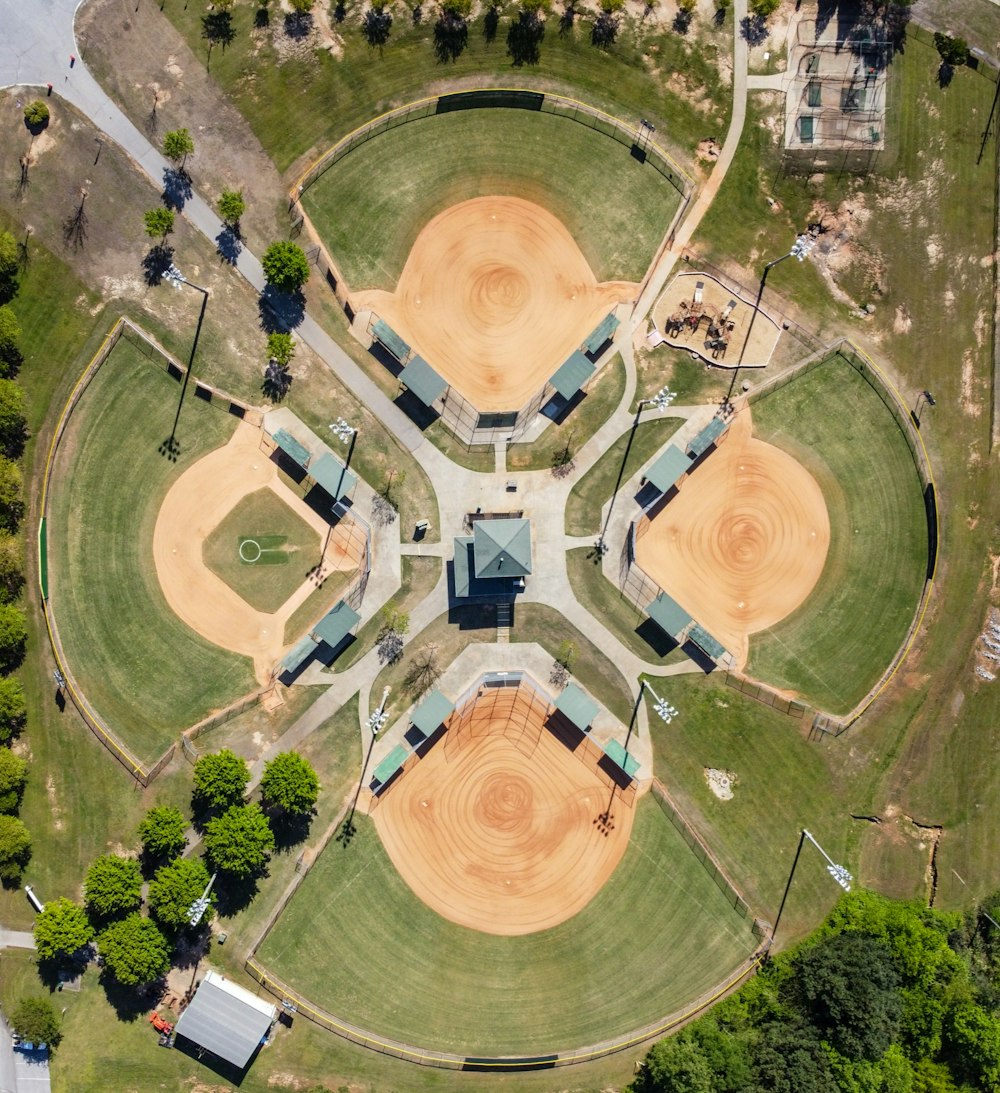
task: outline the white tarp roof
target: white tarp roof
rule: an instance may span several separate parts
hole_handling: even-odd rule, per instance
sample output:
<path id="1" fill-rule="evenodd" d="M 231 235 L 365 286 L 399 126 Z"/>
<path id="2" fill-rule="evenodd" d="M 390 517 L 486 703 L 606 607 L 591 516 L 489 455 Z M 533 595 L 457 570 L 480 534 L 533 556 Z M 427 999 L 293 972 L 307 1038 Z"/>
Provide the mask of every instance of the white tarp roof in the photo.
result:
<path id="1" fill-rule="evenodd" d="M 198 987 L 194 997 L 177 1022 L 176 1032 L 241 1069 L 245 1066 L 277 1016 L 277 1007 L 262 1000 L 213 971 L 209 971 Z"/>

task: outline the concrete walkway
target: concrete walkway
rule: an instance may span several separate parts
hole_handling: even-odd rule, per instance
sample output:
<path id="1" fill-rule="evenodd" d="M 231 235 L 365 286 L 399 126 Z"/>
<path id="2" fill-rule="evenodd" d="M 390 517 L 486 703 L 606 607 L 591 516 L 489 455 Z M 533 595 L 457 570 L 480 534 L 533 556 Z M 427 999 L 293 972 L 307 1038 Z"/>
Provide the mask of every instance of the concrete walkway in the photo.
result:
<path id="1" fill-rule="evenodd" d="M 32 950 L 35 948 L 35 944 L 32 933 L 28 931 L 19 931 L 0 927 L 0 948 L 12 948 Z"/>

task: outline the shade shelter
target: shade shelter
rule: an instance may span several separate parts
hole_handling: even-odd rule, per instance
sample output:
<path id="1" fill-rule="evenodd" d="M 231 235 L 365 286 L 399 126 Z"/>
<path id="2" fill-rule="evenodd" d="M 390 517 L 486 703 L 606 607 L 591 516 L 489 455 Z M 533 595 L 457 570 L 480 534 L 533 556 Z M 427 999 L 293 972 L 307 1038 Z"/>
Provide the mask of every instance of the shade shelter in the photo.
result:
<path id="1" fill-rule="evenodd" d="M 532 569 L 530 521 L 522 518 L 516 519 L 477 520 L 473 530 L 473 547 L 475 566 L 475 576 L 480 579 L 522 577 L 530 574 Z"/>
<path id="2" fill-rule="evenodd" d="M 332 649 L 336 650 L 360 620 L 359 614 L 342 599 L 319 621 L 310 634 L 316 641 L 324 643 Z"/>
<path id="3" fill-rule="evenodd" d="M 672 443 L 649 468 L 645 473 L 644 480 L 651 483 L 660 493 L 665 493 L 677 485 L 691 467 L 691 460 L 682 450 Z"/>
<path id="4" fill-rule="evenodd" d="M 455 704 L 439 691 L 435 689 L 413 710 L 410 720 L 424 737 L 431 737 L 450 716 L 455 708 Z"/>
<path id="5" fill-rule="evenodd" d="M 587 357 L 583 352 L 575 351 L 552 376 L 549 382 L 559 395 L 568 400 L 574 397 L 577 393 L 590 379 L 596 370 L 596 366 Z"/>
<path id="6" fill-rule="evenodd" d="M 720 417 L 714 417 L 691 441 L 686 448 L 691 459 L 696 459 L 702 455 L 713 445 L 717 443 L 728 428 L 728 423 Z"/>
<path id="7" fill-rule="evenodd" d="M 671 638 L 678 641 L 685 630 L 692 622 L 692 617 L 669 595 L 661 591 L 653 601 L 647 606 L 646 611 L 650 618 Z"/>
<path id="8" fill-rule="evenodd" d="M 332 453 L 324 452 L 317 458 L 311 461 L 307 469 L 309 476 L 335 501 L 340 501 L 351 496 L 357 484 L 357 477 L 339 460 Z"/>
<path id="9" fill-rule="evenodd" d="M 556 708 L 564 716 L 577 728 L 586 733 L 600 710 L 598 704 L 575 683 L 570 683 L 556 700 L 555 704 Z"/>
<path id="10" fill-rule="evenodd" d="M 278 1017 L 276 1007 L 210 970 L 200 984 L 192 1000 L 180 1017 L 176 1026 L 176 1033 L 238 1068 L 244 1069 Z"/>
<path id="11" fill-rule="evenodd" d="M 422 356 L 415 355 L 404 368 L 399 376 L 400 382 L 427 407 L 431 407 L 448 389 L 448 384 L 428 363 Z"/>

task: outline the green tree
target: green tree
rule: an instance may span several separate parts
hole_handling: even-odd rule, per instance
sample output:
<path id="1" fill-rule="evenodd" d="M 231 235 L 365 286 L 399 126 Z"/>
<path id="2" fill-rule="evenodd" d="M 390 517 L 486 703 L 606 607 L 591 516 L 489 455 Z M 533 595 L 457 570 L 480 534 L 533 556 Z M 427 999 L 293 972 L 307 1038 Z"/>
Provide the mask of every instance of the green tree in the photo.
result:
<path id="1" fill-rule="evenodd" d="M 155 923 L 136 912 L 123 919 L 113 922 L 98 936 L 97 945 L 105 967 L 112 977 L 125 986 L 135 986 L 152 982 L 164 975 L 170 967 L 170 945 Z"/>
<path id="2" fill-rule="evenodd" d="M 9 672 L 18 666 L 23 659 L 27 635 L 26 619 L 23 611 L 11 604 L 0 604 L 0 671 Z"/>
<path id="3" fill-rule="evenodd" d="M 179 163 L 179 170 L 183 171 L 185 166 L 187 157 L 194 153 L 194 142 L 187 128 L 183 128 L 165 133 L 163 141 L 163 156 L 175 163 Z"/>
<path id="4" fill-rule="evenodd" d="M 7 532 L 0 530 L 0 603 L 11 603 L 19 597 L 24 585 L 23 558 L 20 540 Z M 0 740 L 4 739 L 0 728 Z"/>
<path id="5" fill-rule="evenodd" d="M 20 1036 L 23 1040 L 37 1044 L 42 1043 L 47 1044 L 51 1049 L 58 1045 L 61 1039 L 60 1018 L 51 1002 L 44 997 L 25 997 L 20 1000 L 11 1014 L 10 1023 L 12 1030 Z"/>
<path id="6" fill-rule="evenodd" d="M 44 910 L 36 916 L 33 931 L 36 953 L 43 960 L 56 960 L 71 956 L 93 939 L 95 932 L 85 912 L 81 906 L 65 897 L 60 897 L 45 904 Z"/>
<path id="7" fill-rule="evenodd" d="M 297 244 L 289 241 L 278 241 L 270 245 L 265 251 L 261 261 L 267 283 L 282 292 L 298 292 L 309 277 L 309 265 L 304 252 Z"/>
<path id="8" fill-rule="evenodd" d="M 954 67 L 958 67 L 968 63 L 969 55 L 969 48 L 967 42 L 959 37 L 951 37 L 938 31 L 934 36 L 934 44 L 941 58 L 943 64 Z"/>
<path id="9" fill-rule="evenodd" d="M 174 210 L 158 206 L 144 212 L 144 222 L 146 234 L 152 238 L 160 238 L 163 242 L 174 228 L 175 218 Z"/>
<path id="10" fill-rule="evenodd" d="M 283 367 L 287 367 L 294 355 L 295 345 L 292 335 L 282 332 L 272 332 L 267 339 L 267 351 L 269 359 L 273 360 Z"/>
<path id="11" fill-rule="evenodd" d="M 0 310 L 0 377 L 9 378 L 17 374 L 23 361 L 23 357 L 18 344 L 21 335 L 21 331 L 14 312 L 8 305 L 1 305 Z"/>
<path id="12" fill-rule="evenodd" d="M 149 885 L 148 898 L 151 914 L 162 926 L 171 931 L 180 929 L 187 925 L 189 908 L 202 894 L 211 879 L 203 861 L 195 858 L 178 858 L 158 870 Z M 203 920 L 208 921 L 213 913 L 210 906 Z"/>
<path id="13" fill-rule="evenodd" d="M 186 820 L 178 808 L 168 806 L 159 806 L 149 809 L 138 827 L 138 834 L 145 853 L 153 859 L 173 857 L 182 851 L 186 842 L 185 834 L 187 826 Z"/>
<path id="14" fill-rule="evenodd" d="M 23 391 L 13 379 L 0 379 L 0 449 L 7 458 L 17 458 L 22 453 L 27 434 Z"/>
<path id="15" fill-rule="evenodd" d="M 84 884 L 84 902 L 90 912 L 100 917 L 107 917 L 134 910 L 141 905 L 142 878 L 138 860 L 113 854 L 106 854 L 96 859 L 89 868 Z"/>
<path id="16" fill-rule="evenodd" d="M 0 879 L 8 881 L 18 881 L 31 855 L 32 844 L 30 834 L 22 821 L 12 816 L 0 815 Z"/>
<path id="17" fill-rule="evenodd" d="M 296 13 L 303 14 L 310 12 L 314 4 L 314 0 L 290 0 L 291 6 Z"/>
<path id="18" fill-rule="evenodd" d="M 17 678 L 9 676 L 0 678 L 0 743 L 5 743 L 22 731 L 26 722 L 26 705 L 21 684 Z"/>
<path id="19" fill-rule="evenodd" d="M 0 528 L 10 532 L 16 531 L 23 516 L 24 509 L 22 489 L 22 475 L 19 464 L 0 455 Z"/>
<path id="20" fill-rule="evenodd" d="M 18 809 L 27 779 L 28 765 L 26 761 L 12 752 L 9 748 L 0 747 L 0 813 L 14 813 Z"/>
<path id="21" fill-rule="evenodd" d="M 213 819 L 207 824 L 204 841 L 207 855 L 212 865 L 217 869 L 231 874 L 236 878 L 245 879 L 258 875 L 264 868 L 274 847 L 274 838 L 260 805 L 254 804 L 235 805 L 220 816 Z"/>
<path id="22" fill-rule="evenodd" d="M 204 807 L 224 808 L 242 801 L 250 778 L 250 773 L 245 761 L 228 749 L 223 749 L 218 752 L 201 756 L 194 765 L 194 794 L 196 801 Z"/>
<path id="23" fill-rule="evenodd" d="M 45 127 L 49 121 L 50 115 L 49 109 L 46 103 L 41 100 L 34 100 L 26 105 L 24 109 L 24 118 L 26 123 L 30 129 L 41 129 Z"/>
<path id="24" fill-rule="evenodd" d="M 224 222 L 238 233 L 240 221 L 245 212 L 246 206 L 242 191 L 226 189 L 222 192 L 217 203 L 218 212 Z"/>
<path id="25" fill-rule="evenodd" d="M 988 1012 L 975 1002 L 966 1001 L 957 1004 L 949 1015 L 946 1034 L 946 1051 L 953 1061 L 952 1069 L 958 1075 L 982 1090 L 997 1090 L 1000 1086 L 1000 1018 Z"/>
<path id="26" fill-rule="evenodd" d="M 746 1090 L 751 1093 L 829 1093 L 833 1087 L 828 1060 L 821 1043 L 813 1029 L 793 1020 L 774 1023 L 763 1026 L 752 1054 L 752 1079 Z"/>
<path id="27" fill-rule="evenodd" d="M 780 5 L 780 0 L 749 0 L 749 8 L 752 13 L 762 19 L 766 19 L 772 15 Z"/>
<path id="28" fill-rule="evenodd" d="M 279 809 L 285 813 L 303 814 L 312 811 L 318 797 L 320 787 L 317 775 L 311 765 L 298 753 L 292 751 L 280 753 L 265 765 L 260 785 L 262 799 L 265 807 Z"/>
<path id="29" fill-rule="evenodd" d="M 8 231 L 0 230 L 0 304 L 4 304 L 16 295 L 18 284 L 17 279 L 20 256 L 17 242 L 12 234 Z"/>

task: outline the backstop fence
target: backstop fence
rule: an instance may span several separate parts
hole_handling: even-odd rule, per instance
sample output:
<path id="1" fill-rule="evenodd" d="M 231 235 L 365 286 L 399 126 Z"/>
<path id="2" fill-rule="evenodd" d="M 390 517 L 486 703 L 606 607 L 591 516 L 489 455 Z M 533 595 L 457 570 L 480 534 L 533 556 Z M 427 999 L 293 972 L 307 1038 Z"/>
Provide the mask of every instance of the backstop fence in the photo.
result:
<path id="1" fill-rule="evenodd" d="M 150 765 L 145 764 L 91 704 L 70 667 L 61 641 L 49 590 L 47 524 L 50 490 L 56 456 L 74 410 L 93 379 L 122 338 L 140 350 L 150 361 L 163 368 L 176 380 L 183 380 L 188 369 L 138 326 L 125 317 L 120 317 L 109 331 L 74 386 L 56 424 L 48 451 L 42 480 L 38 534 L 38 567 L 42 607 L 48 636 L 57 670 L 63 682 L 61 689 L 72 702 L 86 725 L 123 767 L 143 786 L 149 785 L 173 757 L 177 745 L 173 743 Z M 223 405 L 228 412 L 252 423 L 260 423 L 259 411 L 208 384 L 195 379 L 194 396 Z"/>

